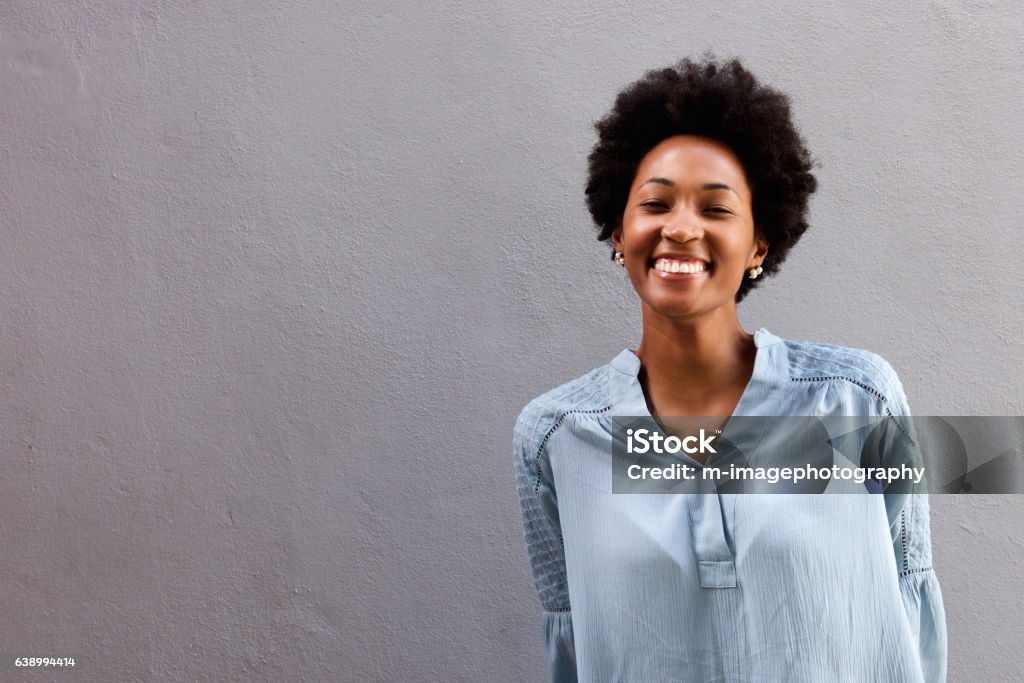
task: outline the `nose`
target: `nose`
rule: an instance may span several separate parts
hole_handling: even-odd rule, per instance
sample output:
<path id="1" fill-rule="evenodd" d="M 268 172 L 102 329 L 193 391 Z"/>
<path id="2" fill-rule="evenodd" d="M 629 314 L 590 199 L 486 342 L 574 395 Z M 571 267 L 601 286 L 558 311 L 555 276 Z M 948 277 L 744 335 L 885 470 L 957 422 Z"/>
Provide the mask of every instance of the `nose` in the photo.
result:
<path id="1" fill-rule="evenodd" d="M 664 225 L 661 232 L 664 237 L 669 240 L 681 243 L 692 240 L 698 240 L 704 237 L 704 231 L 702 225 L 691 216 L 677 216 L 669 218 Z"/>

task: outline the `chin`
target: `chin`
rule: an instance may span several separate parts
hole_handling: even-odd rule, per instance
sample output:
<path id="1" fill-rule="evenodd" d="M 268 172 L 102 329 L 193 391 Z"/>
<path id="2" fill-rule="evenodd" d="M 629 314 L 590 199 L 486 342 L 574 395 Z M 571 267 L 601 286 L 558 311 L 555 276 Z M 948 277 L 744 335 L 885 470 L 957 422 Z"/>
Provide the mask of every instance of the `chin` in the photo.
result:
<path id="1" fill-rule="evenodd" d="M 649 301 L 646 306 L 654 313 L 661 317 L 676 320 L 686 320 L 698 318 L 708 313 L 714 308 L 705 306 L 698 305 L 694 302 L 677 301 Z"/>
<path id="2" fill-rule="evenodd" d="M 673 293 L 666 293 L 648 297 L 641 297 L 646 307 L 659 316 L 664 318 L 682 321 L 696 319 L 723 308 L 734 308 L 734 299 L 730 298 L 722 301 L 711 302 L 698 296 L 692 296 L 684 293 L 677 292 Z"/>

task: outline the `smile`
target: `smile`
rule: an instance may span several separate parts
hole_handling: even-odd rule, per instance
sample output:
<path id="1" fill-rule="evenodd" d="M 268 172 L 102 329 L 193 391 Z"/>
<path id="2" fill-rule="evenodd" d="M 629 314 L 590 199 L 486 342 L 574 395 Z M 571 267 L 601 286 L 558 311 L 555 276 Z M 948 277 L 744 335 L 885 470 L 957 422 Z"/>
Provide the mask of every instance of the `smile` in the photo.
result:
<path id="1" fill-rule="evenodd" d="M 684 261 L 664 258 L 660 258 L 655 261 L 653 268 L 661 273 L 670 274 L 696 274 L 708 272 L 708 263 L 701 261 L 688 260 Z"/>

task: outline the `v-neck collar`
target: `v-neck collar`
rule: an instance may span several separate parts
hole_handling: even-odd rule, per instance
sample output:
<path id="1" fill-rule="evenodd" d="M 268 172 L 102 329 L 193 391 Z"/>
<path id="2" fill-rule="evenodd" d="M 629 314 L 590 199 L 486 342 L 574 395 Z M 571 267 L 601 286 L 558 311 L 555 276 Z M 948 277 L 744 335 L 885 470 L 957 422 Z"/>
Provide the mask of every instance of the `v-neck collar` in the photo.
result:
<path id="1" fill-rule="evenodd" d="M 751 415 L 771 415 L 777 402 L 779 392 L 773 392 L 788 369 L 781 339 L 762 327 L 754 333 L 756 353 L 753 371 L 732 416 Z M 611 387 L 613 414 L 621 416 L 637 416 L 651 418 L 643 390 L 638 378 L 641 362 L 633 349 L 625 348 L 609 363 L 615 371 Z"/>
<path id="2" fill-rule="evenodd" d="M 782 396 L 781 386 L 788 381 L 789 370 L 786 349 L 780 338 L 761 328 L 754 335 L 756 353 L 753 371 L 736 407 L 723 428 L 723 437 L 735 444 L 750 444 L 746 452 L 751 453 L 760 441 L 772 419 L 736 421 L 732 417 L 747 416 L 774 417 Z M 638 376 L 641 363 L 634 350 L 626 348 L 611 361 L 612 369 L 610 387 L 613 417 L 639 417 L 657 423 L 651 415 Z M 685 459 L 698 466 L 705 466 L 684 454 Z"/>

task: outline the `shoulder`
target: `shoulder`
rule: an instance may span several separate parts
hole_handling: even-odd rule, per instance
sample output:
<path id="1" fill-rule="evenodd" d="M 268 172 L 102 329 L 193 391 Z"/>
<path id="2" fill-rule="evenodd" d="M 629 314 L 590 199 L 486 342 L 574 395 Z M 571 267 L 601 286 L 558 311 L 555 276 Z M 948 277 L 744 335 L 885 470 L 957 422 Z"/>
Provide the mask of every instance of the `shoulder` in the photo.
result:
<path id="1" fill-rule="evenodd" d="M 610 364 L 605 364 L 539 395 L 528 403 L 520 412 L 515 424 L 515 437 L 517 448 L 535 454 L 540 450 L 545 439 L 567 415 L 575 413 L 586 413 L 599 414 L 611 410 L 611 398 L 609 386 L 609 373 L 614 371 Z"/>
<path id="2" fill-rule="evenodd" d="M 813 382 L 820 381 L 843 382 L 859 388 L 885 404 L 892 412 L 899 414 L 905 410 L 905 396 L 899 377 L 889 362 L 877 353 L 867 350 L 805 340 L 782 340 L 786 350 L 790 380 L 797 382 Z"/>

